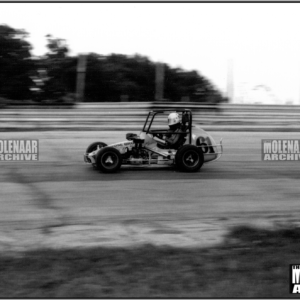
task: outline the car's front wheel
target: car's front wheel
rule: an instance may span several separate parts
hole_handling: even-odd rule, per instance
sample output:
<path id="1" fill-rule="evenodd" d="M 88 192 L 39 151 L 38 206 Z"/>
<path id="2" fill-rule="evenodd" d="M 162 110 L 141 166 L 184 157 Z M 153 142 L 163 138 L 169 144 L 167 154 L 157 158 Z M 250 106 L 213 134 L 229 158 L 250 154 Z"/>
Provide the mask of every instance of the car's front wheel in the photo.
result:
<path id="1" fill-rule="evenodd" d="M 86 151 L 86 153 L 90 153 L 98 149 L 99 146 L 100 149 L 107 146 L 108 145 L 102 142 L 95 142 L 90 145 L 88 147 Z"/>
<path id="2" fill-rule="evenodd" d="M 88 146 L 88 148 L 86 150 L 86 154 L 88 154 L 95 151 L 95 150 L 103 148 L 107 146 L 108 145 L 102 142 L 95 142 Z M 96 170 L 98 169 L 96 165 L 97 164 L 93 164 L 93 168 Z M 87 158 L 88 161 L 91 162 L 90 158 Z"/>
<path id="3" fill-rule="evenodd" d="M 204 157 L 202 149 L 197 147 L 198 146 L 190 145 L 184 145 L 183 147 L 179 148 L 179 149 L 176 154 L 175 158 L 175 162 L 177 166 L 180 171 L 189 172 L 195 172 L 199 170 L 202 166 L 204 162 Z"/>
<path id="4" fill-rule="evenodd" d="M 120 169 L 122 162 L 122 158 L 121 154 L 116 148 L 110 147 L 105 147 L 98 152 L 96 159 L 96 164 L 97 168 L 103 172 L 107 173 L 111 173 L 116 172 Z"/>

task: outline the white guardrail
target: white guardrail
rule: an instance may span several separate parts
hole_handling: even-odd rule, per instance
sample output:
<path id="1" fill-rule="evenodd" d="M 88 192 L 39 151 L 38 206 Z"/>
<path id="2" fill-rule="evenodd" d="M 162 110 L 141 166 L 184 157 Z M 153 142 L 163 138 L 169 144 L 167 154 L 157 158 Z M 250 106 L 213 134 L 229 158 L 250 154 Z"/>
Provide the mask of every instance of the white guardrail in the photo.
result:
<path id="1" fill-rule="evenodd" d="M 202 104 L 190 102 L 116 102 L 112 103 L 79 103 L 73 106 L 62 106 L 58 109 L 53 106 L 11 106 L 0 109 L 0 130 L 19 130 L 50 129 L 57 130 L 61 129 L 72 130 L 115 130 L 140 129 L 145 121 L 145 117 L 149 110 L 170 108 L 176 110 L 176 108 L 187 108 L 192 110 L 194 123 L 199 124 L 203 127 L 214 130 L 269 130 L 292 131 L 300 131 L 300 106 L 266 105 L 221 104 L 217 106 L 212 104 Z"/>

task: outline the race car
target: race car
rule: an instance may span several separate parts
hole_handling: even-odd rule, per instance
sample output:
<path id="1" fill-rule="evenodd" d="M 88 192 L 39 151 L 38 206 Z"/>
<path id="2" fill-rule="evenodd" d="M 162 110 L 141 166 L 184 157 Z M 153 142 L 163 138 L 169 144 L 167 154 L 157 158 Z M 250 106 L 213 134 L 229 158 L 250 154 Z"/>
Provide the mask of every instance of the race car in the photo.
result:
<path id="1" fill-rule="evenodd" d="M 105 173 L 110 173 L 117 172 L 122 165 L 132 165 L 149 166 L 154 164 L 159 165 L 169 165 L 177 167 L 180 171 L 187 172 L 196 172 L 202 167 L 203 163 L 214 161 L 219 159 L 223 153 L 222 138 L 218 145 L 211 136 L 198 126 L 192 124 L 192 111 L 188 109 L 177 109 L 176 111 L 172 110 L 153 110 L 149 112 L 145 122 L 143 128 L 139 134 L 131 133 L 126 133 L 126 141 L 121 142 L 108 145 L 102 142 L 95 142 L 90 145 L 84 154 L 84 161 L 89 164 Z M 171 112 L 176 112 L 180 119 L 180 129 L 176 132 L 170 132 L 166 118 Z M 166 142 L 167 138 L 170 134 L 180 135 L 176 144 L 171 145 Z"/>

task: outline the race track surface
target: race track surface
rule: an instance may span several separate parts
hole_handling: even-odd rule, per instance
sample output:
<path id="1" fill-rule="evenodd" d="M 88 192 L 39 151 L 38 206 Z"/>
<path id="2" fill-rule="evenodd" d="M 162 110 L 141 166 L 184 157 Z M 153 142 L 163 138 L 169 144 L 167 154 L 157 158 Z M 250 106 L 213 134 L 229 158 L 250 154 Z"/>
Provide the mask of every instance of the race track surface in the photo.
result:
<path id="1" fill-rule="evenodd" d="M 205 246 L 220 242 L 229 227 L 238 224 L 251 224 L 257 226 L 280 226 L 285 223 L 298 223 L 300 186 L 299 181 L 300 162 L 261 162 L 261 139 L 274 139 L 299 138 L 298 133 L 252 132 L 210 132 L 217 142 L 223 136 L 224 154 L 219 161 L 205 164 L 198 173 L 182 173 L 173 168 L 157 166 L 151 167 L 126 167 L 116 174 L 104 174 L 94 170 L 83 162 L 83 154 L 88 145 L 95 141 L 102 141 L 108 144 L 124 140 L 126 132 L 54 132 L 13 132 L 1 133 L 1 139 L 39 139 L 39 162 L 1 162 L 0 178 L 1 182 L 0 239 L 0 250 L 5 251 L 30 249 L 40 247 L 111 246 L 132 246 L 144 243 L 165 244 L 176 246 Z"/>

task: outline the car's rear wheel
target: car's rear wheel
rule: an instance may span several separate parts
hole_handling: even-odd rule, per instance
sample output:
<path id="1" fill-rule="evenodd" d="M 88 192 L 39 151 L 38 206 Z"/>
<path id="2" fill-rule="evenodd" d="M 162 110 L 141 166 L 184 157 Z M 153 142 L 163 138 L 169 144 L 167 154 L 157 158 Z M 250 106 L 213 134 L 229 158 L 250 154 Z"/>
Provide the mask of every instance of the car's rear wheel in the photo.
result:
<path id="1" fill-rule="evenodd" d="M 111 173 L 116 172 L 120 169 L 122 162 L 122 158 L 121 154 L 116 148 L 110 147 L 105 147 L 98 152 L 96 159 L 96 164 L 97 168 L 103 172 L 107 173 Z"/>
<path id="2" fill-rule="evenodd" d="M 185 172 L 195 172 L 199 170 L 202 166 L 204 162 L 204 157 L 202 149 L 197 147 L 198 146 L 190 145 L 185 145 L 179 149 L 176 154 L 175 158 L 175 162 L 179 170 Z"/>

